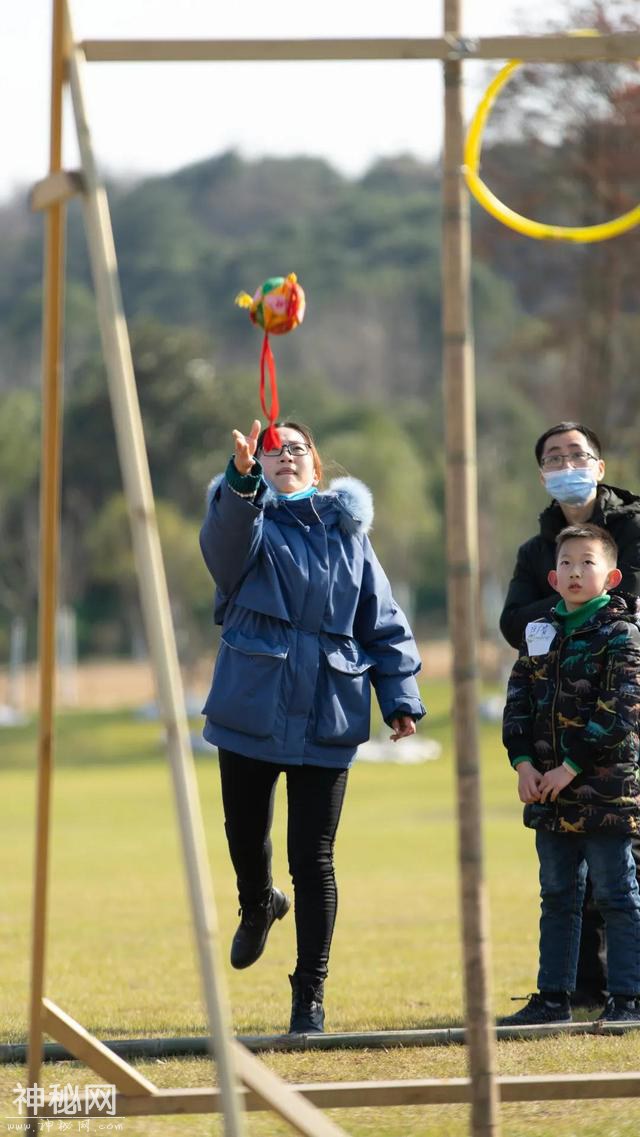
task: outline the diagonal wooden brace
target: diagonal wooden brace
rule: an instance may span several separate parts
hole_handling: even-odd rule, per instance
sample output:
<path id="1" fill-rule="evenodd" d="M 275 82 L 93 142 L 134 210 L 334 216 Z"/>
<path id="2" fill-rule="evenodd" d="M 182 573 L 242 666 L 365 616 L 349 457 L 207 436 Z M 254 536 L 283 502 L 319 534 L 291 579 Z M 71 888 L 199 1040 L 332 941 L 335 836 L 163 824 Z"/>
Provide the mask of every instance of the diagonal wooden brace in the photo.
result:
<path id="1" fill-rule="evenodd" d="M 149 1096 L 156 1093 L 157 1087 L 87 1031 L 78 1023 L 47 998 L 43 998 L 42 1029 L 65 1046 L 76 1058 L 85 1063 L 96 1073 L 115 1086 L 118 1091 L 125 1096 Z"/>

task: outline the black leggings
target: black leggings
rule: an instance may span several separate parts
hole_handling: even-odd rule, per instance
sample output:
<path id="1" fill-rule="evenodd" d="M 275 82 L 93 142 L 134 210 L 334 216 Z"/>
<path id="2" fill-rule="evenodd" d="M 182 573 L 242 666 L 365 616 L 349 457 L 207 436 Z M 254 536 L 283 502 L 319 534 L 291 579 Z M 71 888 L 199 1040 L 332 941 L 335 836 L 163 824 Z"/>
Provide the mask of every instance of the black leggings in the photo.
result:
<path id="1" fill-rule="evenodd" d="M 280 772 L 286 773 L 288 808 L 287 844 L 289 867 L 294 887 L 297 946 L 297 971 L 320 981 L 327 977 L 329 955 L 337 909 L 337 891 L 333 860 L 334 845 L 348 778 L 348 770 L 311 766 L 289 766 L 257 760 L 220 749 L 219 758 L 226 832 L 231 858 L 236 874 L 240 903 L 243 907 L 267 900 L 272 886 L 271 865 L 272 846 L 270 837 L 276 785 Z"/>

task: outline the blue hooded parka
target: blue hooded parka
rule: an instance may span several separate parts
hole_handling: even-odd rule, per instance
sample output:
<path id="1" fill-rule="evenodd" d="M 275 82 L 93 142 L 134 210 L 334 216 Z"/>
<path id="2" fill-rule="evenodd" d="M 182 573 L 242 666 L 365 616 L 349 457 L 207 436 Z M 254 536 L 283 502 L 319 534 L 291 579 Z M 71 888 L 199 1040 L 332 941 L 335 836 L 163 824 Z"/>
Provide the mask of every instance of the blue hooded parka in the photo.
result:
<path id="1" fill-rule="evenodd" d="M 205 562 L 216 583 L 215 620 L 223 629 L 211 689 L 202 712 L 207 716 L 203 735 L 212 744 L 252 758 L 290 765 L 311 765 L 347 768 L 353 762 L 358 745 L 368 739 L 370 727 L 370 687 L 373 683 L 383 717 L 388 724 L 400 713 L 419 719 L 425 714 L 415 677 L 422 664 L 405 616 L 392 597 L 390 585 L 367 536 L 373 517 L 373 502 L 367 486 L 353 478 L 335 479 L 328 491 L 295 501 L 282 500 L 262 481 L 254 498 L 240 497 L 222 474 L 210 484 L 208 512 L 199 537 Z"/>

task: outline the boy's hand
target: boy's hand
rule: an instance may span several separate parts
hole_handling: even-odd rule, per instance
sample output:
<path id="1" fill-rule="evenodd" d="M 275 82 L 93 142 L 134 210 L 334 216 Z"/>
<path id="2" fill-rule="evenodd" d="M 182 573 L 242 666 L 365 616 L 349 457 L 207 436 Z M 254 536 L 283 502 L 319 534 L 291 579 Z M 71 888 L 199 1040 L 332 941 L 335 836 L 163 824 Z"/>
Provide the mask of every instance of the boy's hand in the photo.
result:
<path id="1" fill-rule="evenodd" d="M 518 782 L 518 789 L 519 799 L 527 805 L 540 800 L 540 788 L 543 778 L 542 774 L 528 761 L 524 761 L 517 764 Z"/>
<path id="2" fill-rule="evenodd" d="M 260 420 L 254 420 L 250 433 L 246 436 L 236 429 L 232 431 L 235 445 L 234 462 L 236 468 L 239 474 L 244 475 L 248 474 L 251 470 L 254 463 L 254 456 L 256 451 L 258 438 L 260 433 L 261 425 Z"/>
<path id="3" fill-rule="evenodd" d="M 407 715 L 399 715 L 390 722 L 394 733 L 390 737 L 391 741 L 396 741 L 405 737 L 408 737 L 416 733 L 416 724 L 413 718 Z"/>
<path id="4" fill-rule="evenodd" d="M 576 776 L 575 772 L 563 765 L 560 765 L 544 775 L 540 784 L 540 800 L 543 802 L 548 800 L 555 801 L 562 789 L 566 787 Z"/>

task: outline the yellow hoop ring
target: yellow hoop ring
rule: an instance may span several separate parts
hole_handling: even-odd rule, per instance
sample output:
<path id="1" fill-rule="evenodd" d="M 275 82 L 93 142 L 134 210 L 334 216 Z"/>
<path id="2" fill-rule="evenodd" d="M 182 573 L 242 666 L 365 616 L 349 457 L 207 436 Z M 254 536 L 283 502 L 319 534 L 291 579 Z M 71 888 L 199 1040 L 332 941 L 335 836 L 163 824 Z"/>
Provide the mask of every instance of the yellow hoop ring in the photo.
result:
<path id="1" fill-rule="evenodd" d="M 535 239 L 572 241 L 578 243 L 587 243 L 603 241 L 619 235 L 631 229 L 640 223 L 640 204 L 628 212 L 610 221 L 594 225 L 579 227 L 571 227 L 545 224 L 522 216 L 505 205 L 495 196 L 478 175 L 483 131 L 491 108 L 499 92 L 523 61 L 511 59 L 498 73 L 491 82 L 472 119 L 466 139 L 463 170 L 468 188 L 479 203 L 496 219 L 517 232 Z M 590 31 L 581 31 L 574 34 L 598 34 Z"/>

